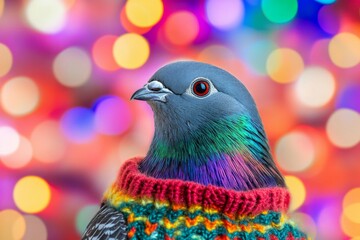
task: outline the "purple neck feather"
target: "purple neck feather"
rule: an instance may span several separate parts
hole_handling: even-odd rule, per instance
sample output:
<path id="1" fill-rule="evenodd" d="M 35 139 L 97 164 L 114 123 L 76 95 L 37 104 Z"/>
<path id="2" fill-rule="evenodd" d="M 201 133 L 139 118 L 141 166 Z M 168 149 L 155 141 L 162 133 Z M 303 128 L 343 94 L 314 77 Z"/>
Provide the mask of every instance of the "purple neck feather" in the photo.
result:
<path id="1" fill-rule="evenodd" d="M 285 186 L 284 181 L 281 175 L 275 165 L 270 154 L 266 138 L 261 125 L 257 127 L 249 118 L 237 116 L 220 121 L 207 124 L 202 128 L 182 138 L 177 137 L 177 140 L 171 139 L 165 139 L 155 134 L 152 144 L 148 153 L 140 165 L 140 171 L 152 177 L 167 179 L 178 179 L 195 182 L 206 185 L 213 185 L 236 190 L 247 190 L 257 188 L 277 186 Z"/>

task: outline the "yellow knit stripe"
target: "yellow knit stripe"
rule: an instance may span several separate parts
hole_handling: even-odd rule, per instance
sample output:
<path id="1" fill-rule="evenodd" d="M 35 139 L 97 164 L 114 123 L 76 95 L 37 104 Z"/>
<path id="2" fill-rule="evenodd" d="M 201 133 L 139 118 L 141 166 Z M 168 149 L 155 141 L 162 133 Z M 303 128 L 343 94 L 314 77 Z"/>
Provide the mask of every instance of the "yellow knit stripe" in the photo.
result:
<path id="1" fill-rule="evenodd" d="M 194 205 L 189 207 L 182 205 L 175 205 L 171 204 L 167 201 L 154 200 L 149 198 L 143 197 L 141 199 L 137 199 L 126 194 L 117 189 L 114 185 L 106 191 L 103 198 L 112 205 L 112 206 L 117 207 L 122 203 L 130 203 L 132 202 L 143 205 L 149 204 L 153 204 L 157 208 L 167 207 L 171 207 L 171 209 L 175 211 L 180 210 L 185 210 L 189 212 L 189 213 L 193 213 L 199 210 L 206 212 L 204 213 L 213 214 L 217 214 L 220 212 L 219 211 L 213 208 L 208 208 L 204 209 L 201 205 Z"/>

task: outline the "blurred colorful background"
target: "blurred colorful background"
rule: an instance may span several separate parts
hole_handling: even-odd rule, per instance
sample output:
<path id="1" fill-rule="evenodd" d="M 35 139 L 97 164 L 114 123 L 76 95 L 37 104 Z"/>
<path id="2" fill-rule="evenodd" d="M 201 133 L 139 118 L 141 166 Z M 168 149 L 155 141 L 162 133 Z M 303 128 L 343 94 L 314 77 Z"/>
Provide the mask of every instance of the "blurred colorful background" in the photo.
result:
<path id="1" fill-rule="evenodd" d="M 158 0 L 0 0 L 0 240 L 19 239 L 79 239 L 87 224 L 98 209 L 103 192 L 114 179 L 121 163 L 131 157 L 145 155 L 154 131 L 151 109 L 143 102 L 129 101 L 131 94 L 145 83 L 160 66 L 176 60 L 190 59 L 211 63 L 229 70 L 244 83 L 255 98 L 277 163 L 284 174 L 293 199 L 291 206 L 292 217 L 315 239 L 337 240 L 342 239 L 360 239 L 360 6 L 360 0 L 337 1 L 333 0 L 188 0 L 181 1 Z"/>

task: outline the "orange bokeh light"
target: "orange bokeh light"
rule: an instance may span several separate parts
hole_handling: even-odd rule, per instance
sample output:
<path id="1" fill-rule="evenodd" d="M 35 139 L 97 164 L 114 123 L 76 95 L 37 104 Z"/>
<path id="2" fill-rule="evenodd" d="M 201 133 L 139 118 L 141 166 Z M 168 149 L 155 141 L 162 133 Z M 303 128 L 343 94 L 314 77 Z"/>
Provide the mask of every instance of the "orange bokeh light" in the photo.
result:
<path id="1" fill-rule="evenodd" d="M 98 66 L 102 69 L 109 71 L 114 71 L 119 69 L 119 67 L 115 60 L 113 56 L 113 46 L 117 38 L 117 36 L 113 35 L 105 35 L 96 40 L 97 41 L 93 44 L 92 51 L 92 56 L 97 66 Z"/>
<path id="2" fill-rule="evenodd" d="M 165 29 L 165 36 L 168 41 L 172 44 L 178 46 L 185 46 L 191 44 L 195 40 L 198 35 L 199 31 L 199 25 L 198 21 L 195 16 L 195 15 L 187 11 L 181 11 L 174 13 L 168 17 L 166 21 L 164 31 Z"/>

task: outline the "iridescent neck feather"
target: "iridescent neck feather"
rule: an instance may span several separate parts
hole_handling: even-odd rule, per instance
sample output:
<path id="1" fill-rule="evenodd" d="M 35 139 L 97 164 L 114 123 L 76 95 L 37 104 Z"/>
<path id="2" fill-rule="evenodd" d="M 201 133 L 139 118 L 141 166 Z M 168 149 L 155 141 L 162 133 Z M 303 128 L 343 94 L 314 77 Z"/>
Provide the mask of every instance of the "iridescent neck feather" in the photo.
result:
<path id="1" fill-rule="evenodd" d="M 140 165 L 140 171 L 150 176 L 166 179 L 178 179 L 191 181 L 206 185 L 213 185 L 236 190 L 246 190 L 264 187 L 279 186 L 285 186 L 284 181 L 273 161 L 270 153 L 268 143 L 261 124 L 257 125 L 248 117 L 244 115 L 240 116 L 232 116 L 221 120 L 208 122 L 198 129 L 194 131 L 190 131 L 186 134 L 178 134 L 177 130 L 173 129 L 177 134 L 169 134 L 160 136 L 155 132 L 154 138 L 151 145 L 149 152 Z"/>

